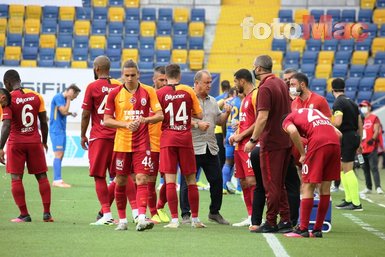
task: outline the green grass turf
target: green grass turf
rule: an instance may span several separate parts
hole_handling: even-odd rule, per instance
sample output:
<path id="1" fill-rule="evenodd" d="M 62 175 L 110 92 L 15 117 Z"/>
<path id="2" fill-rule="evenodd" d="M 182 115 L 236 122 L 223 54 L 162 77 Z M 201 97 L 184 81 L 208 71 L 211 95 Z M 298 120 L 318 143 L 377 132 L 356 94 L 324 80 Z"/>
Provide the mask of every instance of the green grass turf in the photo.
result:
<path id="1" fill-rule="evenodd" d="M 134 224 L 130 223 L 128 231 L 114 231 L 115 226 L 103 227 L 93 227 L 88 224 L 94 221 L 98 208 L 93 181 L 88 175 L 87 168 L 74 168 L 64 167 L 63 172 L 64 180 L 74 186 L 70 189 L 52 188 L 52 212 L 55 223 L 42 223 L 42 206 L 36 181 L 33 176 L 25 175 L 24 182 L 28 207 L 33 220 L 33 223 L 15 224 L 8 221 L 18 215 L 18 210 L 15 205 L 10 190 L 10 175 L 4 175 L 4 165 L 0 169 L 1 174 L 0 185 L 0 257 L 33 256 L 195 256 L 274 256 L 273 252 L 262 235 L 249 233 L 247 228 L 238 228 L 214 224 L 207 220 L 209 197 L 208 191 L 200 191 L 200 219 L 209 227 L 205 229 L 191 229 L 187 224 L 176 230 L 164 229 L 162 225 L 156 225 L 152 231 L 136 232 Z M 385 248 L 384 240 L 363 229 L 349 220 L 343 213 L 352 213 L 333 209 L 332 214 L 332 232 L 325 234 L 323 239 L 300 239 L 286 238 L 281 235 L 276 235 L 290 256 L 384 256 Z M 352 214 L 379 231 L 385 234 L 385 208 L 363 201 L 365 211 Z M 232 223 L 238 222 L 246 216 L 245 207 L 239 195 L 225 195 L 221 214 Z M 372 194 L 369 197 L 376 202 L 385 204 L 385 196 Z M 333 206 L 343 198 L 343 192 L 333 194 Z M 358 174 L 361 186 L 363 185 L 363 176 L 360 170 Z M 117 217 L 115 204 L 112 209 L 115 217 Z M 384 170 L 381 170 L 383 181 L 385 181 Z M 127 217 L 131 217 L 130 209 Z M 52 171 L 48 173 L 51 179 Z"/>

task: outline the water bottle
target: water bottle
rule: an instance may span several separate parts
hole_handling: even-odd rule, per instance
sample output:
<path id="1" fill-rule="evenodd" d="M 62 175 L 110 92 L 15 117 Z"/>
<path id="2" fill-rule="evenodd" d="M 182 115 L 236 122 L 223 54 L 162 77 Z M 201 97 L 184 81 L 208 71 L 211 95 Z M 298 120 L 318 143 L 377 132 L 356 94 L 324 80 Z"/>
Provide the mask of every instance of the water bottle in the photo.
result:
<path id="1" fill-rule="evenodd" d="M 364 158 L 362 154 L 358 154 L 357 157 L 359 164 L 361 165 L 365 163 Z"/>

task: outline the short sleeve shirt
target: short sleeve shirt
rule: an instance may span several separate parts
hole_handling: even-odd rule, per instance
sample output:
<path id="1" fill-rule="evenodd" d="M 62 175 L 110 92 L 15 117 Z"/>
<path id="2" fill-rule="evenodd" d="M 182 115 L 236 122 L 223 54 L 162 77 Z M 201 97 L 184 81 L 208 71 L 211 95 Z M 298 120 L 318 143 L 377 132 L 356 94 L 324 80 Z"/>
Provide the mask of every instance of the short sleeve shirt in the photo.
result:
<path id="1" fill-rule="evenodd" d="M 256 111 L 257 101 L 258 89 L 254 89 L 246 96 L 245 96 L 241 103 L 240 109 L 239 120 L 239 133 L 241 133 L 246 130 L 255 123 L 256 117 Z M 251 136 L 252 135 L 249 135 L 241 140 L 237 145 L 237 149 L 243 149 L 245 144 L 250 140 Z"/>
<path id="2" fill-rule="evenodd" d="M 51 102 L 51 108 L 49 124 L 50 126 L 50 132 L 61 133 L 65 133 L 66 129 L 66 125 L 67 117 L 66 115 L 62 115 L 60 111 L 59 112 L 59 107 L 67 105 L 66 104 L 66 99 L 63 95 L 63 93 L 57 93 L 53 98 Z"/>
<path id="3" fill-rule="evenodd" d="M 358 120 L 359 112 L 358 105 L 352 100 L 344 95 L 339 95 L 335 101 L 333 105 L 333 115 L 335 115 L 339 112 L 343 114 L 343 117 L 342 122 L 339 128 L 339 129 L 343 134 L 343 132 L 352 131 L 357 131 L 358 129 Z"/>
<path id="4" fill-rule="evenodd" d="M 322 112 L 325 116 L 329 118 L 332 116 L 331 111 L 327 102 L 325 98 L 313 92 L 311 92 L 309 98 L 303 101 L 300 97 L 296 97 L 293 101 L 291 105 L 291 110 L 294 111 L 299 109 L 304 108 L 316 109 Z"/>

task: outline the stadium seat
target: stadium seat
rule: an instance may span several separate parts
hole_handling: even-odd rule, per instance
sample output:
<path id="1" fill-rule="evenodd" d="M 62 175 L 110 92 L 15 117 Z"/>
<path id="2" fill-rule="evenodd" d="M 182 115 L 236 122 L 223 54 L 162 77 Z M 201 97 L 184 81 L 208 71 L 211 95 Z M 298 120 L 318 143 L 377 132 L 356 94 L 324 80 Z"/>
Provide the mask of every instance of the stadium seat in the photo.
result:
<path id="1" fill-rule="evenodd" d="M 6 38 L 5 34 L 0 34 L 0 47 L 1 49 L 5 47 L 4 46 L 6 45 Z M 1 60 L 0 58 L 0 64 L 1 62 L 2 58 Z"/>
<path id="2" fill-rule="evenodd" d="M 24 5 L 12 4 L 10 5 L 9 6 L 9 17 L 10 19 L 15 18 L 20 19 L 24 19 L 25 8 Z"/>
<path id="3" fill-rule="evenodd" d="M 38 47 L 39 45 L 39 35 L 24 35 L 23 40 L 24 38 L 24 46 L 34 47 Z"/>
<path id="4" fill-rule="evenodd" d="M 124 0 L 124 6 L 127 8 L 135 8 L 139 7 L 140 0 Z"/>
<path id="5" fill-rule="evenodd" d="M 356 21 L 356 10 L 354 9 L 343 9 L 341 13 L 341 21 L 344 22 L 352 22 L 352 23 Z"/>
<path id="6" fill-rule="evenodd" d="M 328 15 L 332 16 L 333 23 L 334 22 L 339 22 L 341 19 L 341 11 L 338 9 L 329 9 L 326 11 L 326 15 Z"/>
<path id="7" fill-rule="evenodd" d="M 38 55 L 38 47 L 34 47 L 24 46 L 22 50 L 22 58 L 25 60 L 36 60 Z"/>
<path id="8" fill-rule="evenodd" d="M 172 45 L 172 42 L 171 37 L 162 36 L 158 36 L 156 39 L 156 50 L 170 50 Z"/>
<path id="9" fill-rule="evenodd" d="M 19 46 L 6 46 L 5 49 L 3 60 L 5 65 L 8 66 L 16 66 L 20 63 L 21 55 L 21 47 Z"/>
<path id="10" fill-rule="evenodd" d="M 71 64 L 71 68 L 88 68 L 87 63 L 87 61 L 72 61 Z"/>
<path id="11" fill-rule="evenodd" d="M 369 53 L 368 51 L 354 51 L 353 55 L 352 56 L 351 64 L 358 65 L 366 65 L 367 61 L 368 61 Z"/>
<path id="12" fill-rule="evenodd" d="M 74 48 L 73 51 L 73 57 L 72 59 L 76 61 L 87 61 L 88 59 L 88 49 L 86 48 Z"/>
<path id="13" fill-rule="evenodd" d="M 348 50 L 348 51 L 341 50 L 343 51 L 338 51 L 335 53 L 334 62 L 336 64 L 348 64 L 350 61 L 352 55 L 352 51 Z"/>
<path id="14" fill-rule="evenodd" d="M 52 19 L 43 19 L 42 22 L 42 29 L 41 33 L 44 34 L 56 34 L 57 32 L 57 21 Z"/>
<path id="15" fill-rule="evenodd" d="M 51 19 L 57 21 L 59 12 L 59 8 L 56 6 L 43 6 L 43 19 Z"/>
<path id="16" fill-rule="evenodd" d="M 191 16 L 190 21 L 192 22 L 196 21 L 197 22 L 205 22 L 205 9 L 201 8 L 195 8 L 191 9 Z"/>
<path id="17" fill-rule="evenodd" d="M 77 36 L 86 36 L 88 37 L 90 33 L 90 30 L 91 26 L 90 21 L 86 20 L 77 20 L 76 22 L 75 20 L 74 31 L 74 35 Z"/>
<path id="18" fill-rule="evenodd" d="M 290 9 L 286 10 L 288 9 L 281 9 L 280 11 L 279 9 L 278 17 L 279 15 L 280 22 L 285 23 L 289 23 L 293 22 L 293 17 L 292 10 Z"/>
<path id="19" fill-rule="evenodd" d="M 145 61 L 139 61 L 138 64 L 139 69 L 142 70 L 149 71 L 153 70 L 154 66 L 154 62 L 152 61 L 147 62 Z"/>
<path id="20" fill-rule="evenodd" d="M 56 62 L 70 62 L 72 55 L 72 49 L 70 48 L 56 48 L 55 59 Z"/>
<path id="21" fill-rule="evenodd" d="M 125 12 L 123 8 L 124 7 L 110 7 L 108 10 L 108 21 L 111 22 L 123 22 L 125 18 Z"/>
<path id="22" fill-rule="evenodd" d="M 174 22 L 177 23 L 187 23 L 189 19 L 189 10 L 186 8 L 175 8 L 174 11 Z"/>
<path id="23" fill-rule="evenodd" d="M 20 46 L 21 48 L 22 44 L 22 34 L 8 34 L 6 39 L 7 45 L 8 46 Z"/>
<path id="24" fill-rule="evenodd" d="M 190 50 L 194 49 L 196 50 L 203 49 L 204 47 L 204 38 L 202 37 L 190 37 L 189 40 L 189 48 Z"/>
<path id="25" fill-rule="evenodd" d="M 75 17 L 75 7 L 65 6 L 61 6 L 59 9 L 59 20 L 64 20 L 73 21 Z"/>
<path id="26" fill-rule="evenodd" d="M 381 67 L 379 71 L 379 75 L 377 76 L 381 77 L 385 77 L 385 65 L 381 65 Z"/>
<path id="27" fill-rule="evenodd" d="M 326 80 L 327 82 L 327 89 L 326 87 L 327 92 L 331 92 L 332 88 L 332 81 L 336 78 L 330 78 Z M 334 98 L 333 101 L 334 103 Z"/>
<path id="28" fill-rule="evenodd" d="M 122 47 L 122 39 L 121 37 L 117 37 L 111 36 L 107 38 L 107 49 L 121 49 Z"/>
<path id="29" fill-rule="evenodd" d="M 384 91 L 385 93 L 385 78 L 377 78 L 375 81 L 374 87 L 374 91 L 376 92 L 380 91 Z"/>
<path id="30" fill-rule="evenodd" d="M 111 36 L 118 36 L 122 37 L 123 35 L 123 33 L 124 27 L 122 22 L 110 22 L 108 25 L 108 35 Z"/>
<path id="31" fill-rule="evenodd" d="M 379 36 L 381 37 L 385 37 L 385 24 L 382 24 L 379 32 Z"/>
<path id="32" fill-rule="evenodd" d="M 315 68 L 315 64 L 303 64 L 301 67 L 301 72 L 305 74 L 308 78 L 310 81 L 314 76 Z"/>
<path id="33" fill-rule="evenodd" d="M 92 23 L 91 30 L 91 34 L 104 35 L 105 35 L 107 31 L 106 20 L 93 20 Z"/>
<path id="34" fill-rule="evenodd" d="M 135 20 L 127 20 L 125 23 L 125 34 L 135 35 L 139 36 L 139 27 L 140 29 L 139 21 Z"/>
<path id="35" fill-rule="evenodd" d="M 288 51 L 286 54 L 285 58 L 284 60 L 285 64 L 297 64 L 297 65 L 299 64 L 300 54 L 298 51 L 293 51 L 295 52 Z"/>
<path id="36" fill-rule="evenodd" d="M 144 21 L 156 21 L 156 10 L 155 8 L 151 8 L 145 7 L 146 8 L 141 8 L 141 20 Z"/>
<path id="37" fill-rule="evenodd" d="M 140 23 L 140 35 L 146 37 L 154 37 L 155 35 L 156 29 L 156 25 L 154 21 L 144 21 Z"/>
<path id="38" fill-rule="evenodd" d="M 267 54 L 272 58 L 273 66 L 273 67 L 278 65 L 282 65 L 283 56 L 283 52 L 279 51 L 272 51 Z"/>
<path id="39" fill-rule="evenodd" d="M 358 20 L 356 21 L 361 22 L 371 23 L 372 21 L 372 19 L 373 11 L 369 9 L 360 9 L 358 13 Z"/>
<path id="40" fill-rule="evenodd" d="M 357 101 L 359 103 L 365 100 L 369 101 L 370 103 L 372 96 L 372 91 L 359 91 L 357 94 L 356 102 Z"/>
<path id="41" fill-rule="evenodd" d="M 159 8 L 158 11 L 158 22 L 161 21 L 172 21 L 173 19 L 173 9 L 171 8 Z"/>
<path id="42" fill-rule="evenodd" d="M 157 35 L 168 36 L 170 36 L 172 31 L 172 23 L 171 21 L 163 20 L 159 20 L 157 24 Z"/>
<path id="43" fill-rule="evenodd" d="M 334 51 L 320 51 L 318 57 L 318 64 L 332 64 L 334 60 Z"/>
<path id="44" fill-rule="evenodd" d="M 39 20 L 41 19 L 42 11 L 42 7 L 38 5 L 27 5 L 26 8 L 26 19 L 35 19 Z"/>
<path id="45" fill-rule="evenodd" d="M 205 26 L 203 22 L 190 22 L 189 25 L 189 36 L 192 37 L 203 37 L 204 35 Z"/>
<path id="46" fill-rule="evenodd" d="M 358 88 L 359 91 L 368 91 L 372 92 L 372 91 L 374 87 L 375 78 L 374 77 L 368 78 L 369 77 L 365 77 L 360 80 L 360 82 Z"/>
<path id="47" fill-rule="evenodd" d="M 385 91 L 385 88 L 382 89 L 382 90 L 378 92 L 374 92 L 372 96 L 372 102 L 375 102 L 373 103 L 372 104 L 372 109 L 376 109 L 385 105 L 385 92 L 382 91 Z"/>
<path id="48" fill-rule="evenodd" d="M 332 73 L 332 77 L 337 78 L 345 78 L 347 76 L 348 68 L 348 64 L 335 64 L 333 67 Z"/>
<path id="49" fill-rule="evenodd" d="M 317 63 L 318 53 L 317 51 L 306 51 L 303 53 L 302 60 L 302 64 L 313 64 L 311 63 L 315 64 Z"/>
<path id="50" fill-rule="evenodd" d="M 138 61 L 138 49 L 123 49 L 121 58 L 121 62 L 123 63 L 128 60 L 131 59 L 136 62 Z"/>
<path id="51" fill-rule="evenodd" d="M 106 40 L 105 36 L 99 35 L 91 35 L 89 39 L 89 48 L 94 49 L 94 48 L 105 49 L 106 47 Z"/>
<path id="52" fill-rule="evenodd" d="M 187 50 L 181 49 L 174 49 L 176 50 L 172 50 L 171 62 L 173 63 L 180 64 L 186 64 L 187 62 Z"/>
<path id="53" fill-rule="evenodd" d="M 298 51 L 301 55 L 304 50 L 306 43 L 307 42 L 303 39 L 299 38 L 300 39 L 292 39 L 290 43 L 289 49 L 291 50 L 289 51 Z"/>
<path id="54" fill-rule="evenodd" d="M 354 102 L 356 98 L 356 91 L 346 91 L 345 94 L 345 96 L 353 100 Z"/>
<path id="55" fill-rule="evenodd" d="M 204 55 L 204 51 L 202 50 L 190 50 L 188 55 L 189 65 L 189 66 L 191 70 L 201 70 L 203 67 Z"/>
<path id="56" fill-rule="evenodd" d="M 342 51 L 353 51 L 354 49 L 354 39 L 350 39 L 348 40 L 342 39 L 344 40 L 340 40 L 339 45 L 339 50 Z"/>
<path id="57" fill-rule="evenodd" d="M 376 0 L 362 0 L 360 1 L 361 3 L 360 5 L 361 9 L 368 9 L 373 10 L 375 5 Z"/>
<path id="58" fill-rule="evenodd" d="M 322 47 L 322 50 L 329 51 L 337 51 L 338 49 L 338 45 L 339 41 L 336 39 L 332 39 L 328 40 L 325 40 Z"/>
<path id="59" fill-rule="evenodd" d="M 91 20 L 91 8 L 89 7 L 76 7 L 76 20 Z"/>
<path id="60" fill-rule="evenodd" d="M 118 62 L 118 67 L 117 67 L 118 69 L 121 68 L 120 65 L 121 53 L 121 49 L 119 48 L 120 49 L 116 48 L 115 49 L 111 48 L 108 48 L 106 51 L 106 55 L 109 57 L 111 62 Z"/>
<path id="61" fill-rule="evenodd" d="M 58 34 L 60 35 L 63 34 L 68 35 L 72 35 L 74 28 L 74 22 L 71 20 L 63 20 L 65 21 L 59 20 L 58 30 Z"/>
<path id="62" fill-rule="evenodd" d="M 385 1 L 383 0 L 377 0 L 376 3 L 376 7 L 379 8 L 385 8 Z"/>
<path id="63" fill-rule="evenodd" d="M 384 25 L 385 21 L 385 9 L 375 9 L 373 13 L 373 23 L 377 24 L 378 28 L 380 28 L 383 23 Z"/>
<path id="64" fill-rule="evenodd" d="M 373 78 L 377 77 L 380 69 L 380 65 L 367 65 L 364 72 L 364 77 L 368 78 L 370 78 L 368 77 Z"/>
<path id="65" fill-rule="evenodd" d="M 0 18 L 0 34 L 6 34 L 7 30 L 7 19 L 3 18 Z"/>
<path id="66" fill-rule="evenodd" d="M 305 15 L 309 15 L 309 10 L 305 9 L 296 9 L 294 12 L 294 22 L 298 24 L 302 24 L 303 22 L 303 16 Z"/>
<path id="67" fill-rule="evenodd" d="M 9 5 L 5 4 L 0 4 L 0 18 L 5 18 L 6 20 L 9 16 L 9 10 L 8 12 Z"/>
<path id="68" fill-rule="evenodd" d="M 172 37 L 173 41 L 173 49 L 187 49 L 187 36 L 185 35 L 175 35 Z"/>
<path id="69" fill-rule="evenodd" d="M 40 42 L 39 47 L 42 48 L 52 48 L 52 49 L 56 47 L 56 36 L 52 34 L 44 34 L 40 36 Z"/>
<path id="70" fill-rule="evenodd" d="M 37 61 L 35 60 L 21 60 L 20 66 L 23 67 L 37 67 Z"/>
<path id="71" fill-rule="evenodd" d="M 39 55 L 38 66 L 41 67 L 53 67 L 54 65 L 54 56 L 55 56 L 53 48 L 39 48 Z"/>
<path id="72" fill-rule="evenodd" d="M 105 50 L 102 48 L 90 48 L 89 51 L 89 62 L 93 62 L 95 58 L 101 55 L 105 55 Z M 91 68 L 93 65 L 92 63 Z"/>
<path id="73" fill-rule="evenodd" d="M 357 41 L 355 45 L 355 50 L 358 51 L 370 51 L 372 42 L 372 39 L 371 38 L 367 38 L 359 42 Z"/>
<path id="74" fill-rule="evenodd" d="M 107 16 L 108 10 L 106 7 L 94 7 L 93 10 L 93 18 L 92 16 L 93 21 L 98 20 L 102 20 L 106 21 L 107 20 Z"/>
<path id="75" fill-rule="evenodd" d="M 149 49 L 154 50 L 155 48 L 155 41 L 153 37 L 140 37 L 140 50 L 147 49 Z"/>
<path id="76" fill-rule="evenodd" d="M 367 24 L 368 28 L 367 29 L 363 29 L 363 32 L 368 34 L 368 37 L 373 39 L 373 38 L 377 37 L 377 33 L 378 27 L 376 24 L 369 23 Z"/>
<path id="77" fill-rule="evenodd" d="M 108 3 L 108 0 L 92 0 L 92 6 L 97 7 L 107 7 Z"/>
<path id="78" fill-rule="evenodd" d="M 109 6 L 123 6 L 123 0 L 109 0 L 108 3 Z"/>
<path id="79" fill-rule="evenodd" d="M 144 62 L 153 62 L 154 60 L 154 55 L 155 51 L 152 49 L 144 49 L 140 50 L 140 52 L 139 61 Z"/>
<path id="80" fill-rule="evenodd" d="M 322 78 L 327 79 L 331 77 L 332 69 L 332 65 L 328 64 L 319 64 L 316 66 L 315 77 L 318 78 Z"/>
<path id="81" fill-rule="evenodd" d="M 59 34 L 57 38 L 57 47 L 68 47 L 72 48 L 72 35 L 65 35 L 61 34 L 61 35 Z"/>
<path id="82" fill-rule="evenodd" d="M 321 40 L 311 39 L 310 39 L 306 41 L 306 49 L 309 51 L 319 51 L 321 50 L 322 42 Z"/>
<path id="83" fill-rule="evenodd" d="M 374 38 L 372 44 L 372 55 L 374 55 L 375 56 L 378 51 L 385 51 L 385 38 Z"/>
<path id="84" fill-rule="evenodd" d="M 157 63 L 169 63 L 171 59 L 171 51 L 169 50 L 157 50 L 155 53 L 155 59 Z"/>
<path id="85" fill-rule="evenodd" d="M 327 84 L 326 79 L 312 79 L 310 83 L 310 90 L 321 91 L 325 91 L 326 89 Z"/>
<path id="86" fill-rule="evenodd" d="M 364 65 L 356 65 L 352 64 L 350 68 L 349 73 L 350 77 L 357 78 L 361 78 L 363 76 L 364 72 L 366 66 Z"/>
<path id="87" fill-rule="evenodd" d="M 374 58 L 374 64 L 385 64 L 385 52 L 383 51 L 381 52 L 377 52 Z"/>
<path id="88" fill-rule="evenodd" d="M 332 93 L 328 92 L 326 95 L 326 97 L 325 97 L 328 103 L 331 104 L 329 103 L 333 104 L 335 100 L 335 99 Z"/>
<path id="89" fill-rule="evenodd" d="M 287 40 L 285 39 L 276 39 L 274 38 L 272 42 L 272 50 L 275 51 L 283 51 L 284 53 L 286 52 L 287 44 Z"/>
<path id="90" fill-rule="evenodd" d="M 324 10 L 320 9 L 314 9 L 310 11 L 310 15 L 314 17 L 315 21 L 319 21 L 321 16 L 324 15 Z"/>
<path id="91" fill-rule="evenodd" d="M 132 20 L 139 21 L 140 19 L 140 12 L 139 8 L 127 8 L 125 11 L 125 13 L 126 17 L 125 15 L 126 22 L 128 20 Z"/>
<path id="92" fill-rule="evenodd" d="M 346 79 L 345 83 L 345 87 L 347 91 L 357 91 L 360 83 L 361 78 L 350 78 Z"/>
<path id="93" fill-rule="evenodd" d="M 24 25 L 24 21 L 22 19 L 16 18 L 10 18 L 8 21 L 8 33 L 15 34 L 21 34 L 23 33 Z"/>
<path id="94" fill-rule="evenodd" d="M 138 48 L 138 45 L 139 39 L 137 35 L 131 35 L 129 34 L 125 36 L 123 44 L 123 48 Z"/>
<path id="95" fill-rule="evenodd" d="M 176 35 L 187 35 L 188 30 L 188 26 L 187 23 L 174 23 L 173 30 L 173 34 Z"/>

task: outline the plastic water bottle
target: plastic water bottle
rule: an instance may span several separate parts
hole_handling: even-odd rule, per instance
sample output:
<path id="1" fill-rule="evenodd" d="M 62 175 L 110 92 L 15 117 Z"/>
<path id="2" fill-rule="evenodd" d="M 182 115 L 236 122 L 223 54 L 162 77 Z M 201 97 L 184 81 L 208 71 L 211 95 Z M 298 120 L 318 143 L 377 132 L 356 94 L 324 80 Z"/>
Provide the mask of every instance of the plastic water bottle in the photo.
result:
<path id="1" fill-rule="evenodd" d="M 357 157 L 359 164 L 361 165 L 365 163 L 364 158 L 362 154 L 358 154 Z"/>

